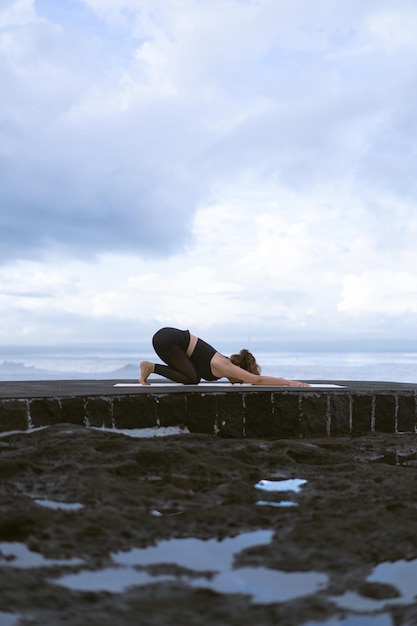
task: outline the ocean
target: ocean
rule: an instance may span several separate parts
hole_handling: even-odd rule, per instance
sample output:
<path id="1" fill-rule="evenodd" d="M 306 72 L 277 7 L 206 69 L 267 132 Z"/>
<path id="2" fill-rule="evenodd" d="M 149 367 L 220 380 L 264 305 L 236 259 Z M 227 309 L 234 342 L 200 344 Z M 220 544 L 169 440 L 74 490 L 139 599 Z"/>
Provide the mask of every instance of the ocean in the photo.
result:
<path id="1" fill-rule="evenodd" d="M 136 342 L 134 346 L 107 345 L 91 346 L 0 346 L 0 381 L 95 379 L 93 380 L 116 379 L 121 381 L 137 379 L 139 360 L 157 360 L 149 342 L 141 344 Z M 258 351 L 251 346 L 258 362 L 262 367 L 263 374 L 303 380 L 348 380 L 417 383 L 417 352 L 387 352 L 287 351 L 265 350 L 264 346 Z"/>

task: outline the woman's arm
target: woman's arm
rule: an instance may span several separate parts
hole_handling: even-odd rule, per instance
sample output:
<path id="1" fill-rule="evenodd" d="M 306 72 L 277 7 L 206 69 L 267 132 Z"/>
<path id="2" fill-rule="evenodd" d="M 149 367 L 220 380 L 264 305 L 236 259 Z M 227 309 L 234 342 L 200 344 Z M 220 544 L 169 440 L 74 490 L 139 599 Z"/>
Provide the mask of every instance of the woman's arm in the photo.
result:
<path id="1" fill-rule="evenodd" d="M 280 386 L 301 387 L 311 387 L 308 383 L 280 378 L 268 376 L 264 376 L 258 375 L 259 381 L 251 384 L 260 385 Z"/>
<path id="2" fill-rule="evenodd" d="M 213 375 L 217 377 L 225 377 L 234 382 L 246 382 L 255 385 L 284 386 L 309 387 L 308 383 L 303 383 L 298 381 L 294 381 L 276 377 L 259 375 L 253 374 L 233 364 L 230 360 L 218 353 L 216 353 L 213 357 L 210 364 Z"/>

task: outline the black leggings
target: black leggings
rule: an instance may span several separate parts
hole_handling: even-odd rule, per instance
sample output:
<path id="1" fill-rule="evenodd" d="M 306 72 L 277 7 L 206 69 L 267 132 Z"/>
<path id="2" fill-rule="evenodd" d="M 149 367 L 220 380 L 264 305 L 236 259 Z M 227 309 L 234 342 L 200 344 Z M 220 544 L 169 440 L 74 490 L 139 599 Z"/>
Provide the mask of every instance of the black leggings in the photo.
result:
<path id="1" fill-rule="evenodd" d="M 195 366 L 186 353 L 188 347 L 190 335 L 188 331 L 184 331 L 173 328 L 163 328 L 154 335 L 152 342 L 155 351 L 161 359 L 166 365 L 155 364 L 155 373 L 176 382 L 186 384 L 199 384 L 201 377 Z"/>

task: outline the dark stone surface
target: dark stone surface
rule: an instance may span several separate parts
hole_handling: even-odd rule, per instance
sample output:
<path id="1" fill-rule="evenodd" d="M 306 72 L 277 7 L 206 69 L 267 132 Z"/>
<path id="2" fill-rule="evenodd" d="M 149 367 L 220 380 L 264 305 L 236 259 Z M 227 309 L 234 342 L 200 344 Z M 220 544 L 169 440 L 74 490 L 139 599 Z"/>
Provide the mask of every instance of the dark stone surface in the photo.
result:
<path id="1" fill-rule="evenodd" d="M 348 436 L 351 432 L 351 399 L 349 395 L 335 394 L 329 397 L 330 433 L 335 436 Z"/>
<path id="2" fill-rule="evenodd" d="M 300 432 L 304 437 L 319 436 L 319 437 L 326 436 L 327 432 L 327 402 L 328 396 L 324 393 L 316 394 L 316 393 L 301 396 L 300 428 Z"/>
<path id="3" fill-rule="evenodd" d="M 185 395 L 181 394 L 167 394 L 156 397 L 157 418 L 159 425 L 163 427 L 175 426 L 181 423 L 184 423 L 186 419 L 186 402 Z"/>
<path id="4" fill-rule="evenodd" d="M 411 568 L 408 576 L 389 576 L 390 568 L 398 562 L 411 567 L 417 558 L 417 525 L 416 434 L 397 435 L 382 433 L 359 437 L 265 440 L 216 438 L 211 435 L 184 434 L 173 437 L 136 438 L 76 425 L 62 424 L 31 432 L 2 435 L 0 445 L 0 624 L 38 626 L 268 626 L 383 625 L 412 626 L 417 623 L 417 601 Z M 255 487 L 262 480 L 285 480 L 299 477 L 306 481 L 298 492 L 285 489 L 266 493 Z M 26 548 L 36 560 L 51 559 L 38 568 L 18 555 Z M 388 580 L 371 579 L 375 567 L 387 564 Z M 249 533 L 257 535 L 232 549 L 226 547 Z M 77 511 L 43 505 L 47 504 L 78 504 Z M 299 577 L 308 575 L 314 580 L 309 590 Z M 117 560 L 129 554 L 133 557 L 129 566 Z M 293 502 L 293 507 L 278 506 L 284 499 Z M 259 500 L 268 500 L 270 504 L 260 506 Z M 372 600 L 368 609 L 359 606 Z M 314 583 L 318 574 L 322 582 Z"/>
<path id="5" fill-rule="evenodd" d="M 215 425 L 217 418 L 217 395 L 201 393 L 189 393 L 186 397 L 186 424 L 191 433 L 213 434 Z"/>
<path id="6" fill-rule="evenodd" d="M 243 423 L 244 414 L 243 397 L 241 393 L 236 394 L 227 394 L 218 398 L 218 409 L 217 422 L 218 434 L 222 437 L 234 437 L 239 438 L 244 436 L 244 421 Z"/>
<path id="7" fill-rule="evenodd" d="M 300 409 L 299 405 L 300 401 L 300 397 L 298 393 L 286 393 L 278 392 L 273 394 L 273 408 L 274 420 L 273 437 L 299 437 L 301 433 L 300 424 Z"/>
<path id="8" fill-rule="evenodd" d="M 369 395 L 362 395 L 352 396 L 352 434 L 356 436 L 371 432 L 372 418 L 373 396 Z"/>
<path id="9" fill-rule="evenodd" d="M 144 428 L 185 424 L 191 432 L 219 435 L 223 437 L 310 437 L 359 435 L 371 432 L 416 432 L 416 403 L 417 385 L 395 383 L 341 382 L 335 384 L 345 384 L 345 388 L 318 389 L 278 387 L 252 387 L 248 385 L 206 384 L 188 386 L 164 384 L 120 387 L 115 386 L 117 381 L 48 381 L 35 382 L 3 383 L 0 387 L 0 431 L 52 425 L 64 422 L 74 424 L 126 428 Z M 28 405 L 31 419 L 28 423 L 26 409 Z"/>
<path id="10" fill-rule="evenodd" d="M 398 407 L 397 420 L 397 427 L 399 432 L 415 432 L 416 428 L 416 397 L 413 393 L 409 392 L 407 393 L 397 394 Z"/>
<path id="11" fill-rule="evenodd" d="M 87 397 L 145 395 L 161 393 L 184 394 L 184 386 L 164 383 L 153 384 L 149 386 L 127 387 L 114 387 L 118 383 L 133 383 L 137 381 L 109 380 L 79 380 L 53 381 L 0 381 L 0 398 L 21 399 L 25 398 L 72 397 L 78 396 Z M 417 384 L 367 381 L 331 381 L 331 384 L 343 385 L 346 389 L 330 389 L 325 393 L 367 393 L 371 395 L 378 391 L 385 393 L 394 391 L 417 393 Z M 220 393 L 229 394 L 243 393 L 253 388 L 249 386 L 230 385 L 220 382 L 212 383 L 206 383 L 186 386 L 186 393 Z M 283 394 L 288 393 L 289 387 L 278 387 L 265 386 L 256 388 L 257 391 L 266 391 Z M 307 388 L 291 388 L 291 393 L 308 393 Z M 318 380 L 306 382 L 322 383 L 323 381 Z"/>
<path id="12" fill-rule="evenodd" d="M 272 393 L 255 393 L 246 393 L 244 397 L 245 408 L 244 412 L 245 416 L 245 429 L 247 437 L 272 437 L 274 433 L 274 418 Z"/>
<path id="13" fill-rule="evenodd" d="M 79 397 L 73 398 L 65 398 L 65 397 L 60 400 L 62 413 L 60 422 L 63 422 L 80 425 L 85 425 L 85 403 L 84 399 Z"/>
<path id="14" fill-rule="evenodd" d="M 114 426 L 119 429 L 132 428 L 144 428 L 155 427 L 157 424 L 157 417 L 156 398 L 153 396 L 145 396 L 117 397 L 113 399 L 113 416 Z"/>
<path id="15" fill-rule="evenodd" d="M 35 399 L 30 402 L 30 416 L 33 427 L 38 427 L 56 424 L 62 421 L 62 414 L 61 403 L 58 398 L 45 398 L 43 399 Z"/>
<path id="16" fill-rule="evenodd" d="M 88 425 L 95 427 L 102 427 L 111 428 L 113 425 L 113 403 L 112 399 L 100 398 L 89 398 L 86 400 L 85 415 Z"/>
<path id="17" fill-rule="evenodd" d="M 396 401 L 395 394 L 377 394 L 375 397 L 375 431 L 380 432 L 391 433 L 395 432 L 395 411 Z"/>
<path id="18" fill-rule="evenodd" d="M 24 400 L 5 400 L 0 402 L 0 431 L 26 430 L 28 427 L 28 401 Z"/>

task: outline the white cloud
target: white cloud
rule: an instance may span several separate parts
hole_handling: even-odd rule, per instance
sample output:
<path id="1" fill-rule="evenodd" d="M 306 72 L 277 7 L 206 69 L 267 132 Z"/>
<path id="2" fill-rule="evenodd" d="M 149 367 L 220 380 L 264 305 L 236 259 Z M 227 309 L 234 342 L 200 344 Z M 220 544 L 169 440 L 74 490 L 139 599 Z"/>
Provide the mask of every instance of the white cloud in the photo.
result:
<path id="1" fill-rule="evenodd" d="M 28 23 L 34 21 L 36 17 L 33 4 L 33 0 L 3 0 L 0 10 L 0 27 L 14 26 L 23 25 Z"/>
<path id="2" fill-rule="evenodd" d="M 354 315 L 361 315 L 368 313 L 390 316 L 406 314 L 417 314 L 417 277 L 415 273 L 404 271 L 380 270 L 366 270 L 361 274 L 353 274 L 345 277 L 342 298 L 339 306 L 339 310 L 348 312 Z"/>
<path id="3" fill-rule="evenodd" d="M 277 326 L 290 332 L 326 327 L 333 332 L 382 328 L 385 317 L 415 316 L 414 285 L 417 186 L 415 181 L 416 129 L 415 125 L 417 48 L 414 37 L 417 9 L 412 2 L 341 0 L 333 5 L 324 0 L 286 2 L 274 0 L 84 0 L 78 3 L 10 0 L 0 6 L 0 79 L 4 85 L 0 118 L 0 260 L 0 297 L 5 313 L 0 332 L 5 337 L 34 336 L 55 318 L 56 334 L 91 335 L 90 317 L 103 326 L 124 323 L 130 329 L 168 323 L 207 329 L 225 325 L 263 329 Z"/>
<path id="4" fill-rule="evenodd" d="M 417 43 L 415 35 L 417 28 L 417 16 L 415 4 L 412 2 L 406 2 L 394 7 L 393 5 L 372 16 L 367 20 L 369 32 L 372 37 L 372 43 L 390 54 L 398 51 L 403 54 L 410 52 L 416 54 L 417 50 Z"/>
<path id="5" fill-rule="evenodd" d="M 349 328 L 353 318 L 378 314 L 382 317 L 415 313 L 412 274 L 403 272 L 395 283 L 395 269 L 413 261 L 409 247 L 404 247 L 403 254 L 390 251 L 382 263 L 384 249 L 369 227 L 352 217 L 364 214 L 358 206 L 354 211 L 347 201 L 345 214 L 340 206 L 323 205 L 323 197 L 300 200 L 300 195 L 287 193 L 280 196 L 276 187 L 274 201 L 272 190 L 265 196 L 243 192 L 221 204 L 202 207 L 194 219 L 193 242 L 185 252 L 171 257 L 169 261 L 155 259 L 151 262 L 136 256 L 103 255 L 94 264 L 82 262 L 64 263 L 53 270 L 48 264 L 22 263 L 17 271 L 2 271 L 0 284 L 4 309 L 16 307 L 21 311 L 55 314 L 59 320 L 69 316 L 96 319 L 97 331 L 110 320 L 140 329 L 168 324 L 194 328 L 199 332 L 215 332 L 216 328 L 229 325 L 234 334 L 246 326 L 261 334 L 267 326 L 294 334 L 303 330 L 319 331 L 325 328 L 343 333 L 345 326 Z M 66 336 L 79 336 L 79 328 L 66 329 Z"/>

